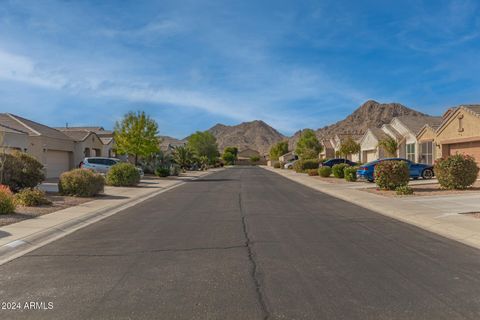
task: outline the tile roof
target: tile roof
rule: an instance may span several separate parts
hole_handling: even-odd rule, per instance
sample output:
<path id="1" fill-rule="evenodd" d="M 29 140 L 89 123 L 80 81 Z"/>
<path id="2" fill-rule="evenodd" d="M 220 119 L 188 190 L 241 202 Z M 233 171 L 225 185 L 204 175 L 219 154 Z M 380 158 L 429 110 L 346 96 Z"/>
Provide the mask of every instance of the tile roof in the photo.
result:
<path id="1" fill-rule="evenodd" d="M 105 143 L 105 145 L 110 143 L 113 139 L 113 137 L 100 137 L 100 141 L 101 140 L 104 145 Z"/>
<path id="2" fill-rule="evenodd" d="M 83 141 L 92 133 L 91 131 L 79 130 L 68 130 L 64 131 L 62 130 L 64 134 L 65 134 L 73 139 L 73 140 L 78 141 Z"/>
<path id="3" fill-rule="evenodd" d="M 442 117 L 420 116 L 416 117 L 408 116 L 398 116 L 400 117 L 396 117 L 400 122 L 404 124 L 407 128 L 415 134 L 416 134 L 427 124 L 431 126 L 439 126 L 441 123 L 443 119 Z"/>
<path id="4" fill-rule="evenodd" d="M 8 113 L 0 113 L 0 124 L 1 124 L 12 129 L 24 132 L 32 136 L 44 136 L 57 139 L 66 140 L 73 140 L 60 131 L 55 129 L 38 123 L 24 118 L 19 116 Z"/>
<path id="5" fill-rule="evenodd" d="M 26 135 L 27 133 L 23 131 L 21 131 L 17 129 L 11 128 L 7 126 L 0 124 L 0 132 L 6 132 L 19 134 Z"/>
<path id="6" fill-rule="evenodd" d="M 462 105 L 462 107 L 464 107 L 477 114 L 478 115 L 480 115 L 480 105 Z"/>
<path id="7" fill-rule="evenodd" d="M 382 129 L 374 127 L 375 128 L 369 128 L 369 129 L 372 133 L 379 141 L 384 139 L 388 137 L 389 137 Z"/>

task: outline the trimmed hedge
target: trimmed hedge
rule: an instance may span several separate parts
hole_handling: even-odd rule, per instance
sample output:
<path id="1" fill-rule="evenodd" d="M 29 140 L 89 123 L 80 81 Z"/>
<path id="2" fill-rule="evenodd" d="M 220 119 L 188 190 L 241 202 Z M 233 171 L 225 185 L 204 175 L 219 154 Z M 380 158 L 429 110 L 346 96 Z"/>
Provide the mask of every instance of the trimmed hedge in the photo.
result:
<path id="1" fill-rule="evenodd" d="M 351 167 L 349 166 L 344 168 L 344 177 L 346 181 L 353 182 L 357 181 L 357 174 L 356 174 L 358 167 Z"/>
<path id="2" fill-rule="evenodd" d="M 319 175 L 318 170 L 319 169 L 307 169 L 306 172 L 309 176 L 317 176 Z"/>
<path id="3" fill-rule="evenodd" d="M 414 193 L 413 189 L 410 186 L 406 185 L 404 186 L 400 186 L 395 189 L 397 195 L 410 195 Z"/>
<path id="4" fill-rule="evenodd" d="M 119 163 L 112 166 L 107 173 L 106 177 L 106 181 L 107 185 L 112 186 L 126 186 L 124 187 L 132 186 L 136 186 L 140 181 L 141 177 L 139 172 L 136 167 L 132 164 L 128 163 Z"/>
<path id="5" fill-rule="evenodd" d="M 43 169 L 43 165 L 35 158 L 25 153 L 16 151 L 11 154 L 6 154 L 5 158 L 3 174 L 3 184 L 8 186 L 12 192 L 16 192 L 25 188 L 34 188 L 46 178 Z"/>
<path id="6" fill-rule="evenodd" d="M 408 185 L 410 178 L 409 170 L 408 165 L 405 161 L 391 160 L 386 161 L 382 161 L 375 165 L 374 172 L 375 181 L 379 188 L 386 190 L 394 190 L 400 187 Z"/>
<path id="7" fill-rule="evenodd" d="M 45 192 L 36 188 L 31 189 L 29 188 L 24 188 L 14 195 L 15 203 L 18 205 L 31 207 L 43 205 L 48 205 L 52 203 L 51 201 L 47 199 Z"/>
<path id="8" fill-rule="evenodd" d="M 442 188 L 449 189 L 465 189 L 471 186 L 476 180 L 478 176 L 479 168 L 475 160 L 472 156 L 460 154 L 456 154 L 448 157 L 437 160 L 434 167 L 435 174 Z"/>
<path id="9" fill-rule="evenodd" d="M 293 168 L 296 172 L 301 173 L 306 172 L 307 169 L 318 169 L 320 161 L 317 159 L 308 159 L 304 160 L 300 159 L 295 162 Z"/>
<path id="10" fill-rule="evenodd" d="M 319 175 L 322 177 L 330 177 L 332 173 L 332 168 L 327 166 L 323 166 L 325 167 L 320 167 L 318 170 Z"/>
<path id="11" fill-rule="evenodd" d="M 334 176 L 334 177 L 339 178 L 344 178 L 344 169 L 347 167 L 349 167 L 349 165 L 345 163 L 339 163 L 341 164 L 337 164 L 332 167 L 332 172 Z"/>
<path id="12" fill-rule="evenodd" d="M 83 197 L 91 197 L 104 191 L 105 180 L 103 176 L 88 169 L 75 169 L 70 171 L 62 173 L 58 184 L 59 192 L 63 195 Z"/>
<path id="13" fill-rule="evenodd" d="M 4 185 L 0 185 L 0 214 L 10 214 L 14 213 L 16 207 L 13 193 L 8 186 Z"/>

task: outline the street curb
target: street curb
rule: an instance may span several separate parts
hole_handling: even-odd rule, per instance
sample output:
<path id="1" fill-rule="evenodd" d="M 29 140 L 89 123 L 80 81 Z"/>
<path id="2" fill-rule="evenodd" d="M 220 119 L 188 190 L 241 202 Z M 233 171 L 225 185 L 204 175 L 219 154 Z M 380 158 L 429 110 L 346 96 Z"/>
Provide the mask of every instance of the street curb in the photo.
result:
<path id="1" fill-rule="evenodd" d="M 270 168 L 262 167 L 262 169 L 278 174 L 278 175 L 295 182 L 319 192 L 321 192 L 336 198 L 353 204 L 363 208 L 399 221 L 419 228 L 458 242 L 477 249 L 480 249 L 480 234 L 467 237 L 459 237 L 451 232 L 442 230 L 437 227 L 443 224 L 448 224 L 448 222 L 442 222 L 438 221 L 431 224 L 424 223 L 416 221 L 409 216 L 405 216 L 397 211 L 388 212 L 380 210 L 374 205 L 372 205 L 352 199 L 345 195 L 337 193 L 333 191 L 320 188 L 298 181 L 292 177 L 280 173 Z"/>
<path id="2" fill-rule="evenodd" d="M 74 232 L 99 221 L 154 197 L 160 194 L 171 190 L 187 183 L 186 181 L 179 181 L 174 184 L 164 189 L 153 191 L 128 202 L 120 204 L 114 207 L 98 210 L 88 213 L 81 217 L 75 218 L 59 224 L 52 226 L 23 238 L 12 241 L 0 247 L 0 266 L 24 255 L 32 251 L 68 235 Z M 212 171 L 203 175 L 190 179 L 189 181 L 200 179 L 219 171 Z"/>

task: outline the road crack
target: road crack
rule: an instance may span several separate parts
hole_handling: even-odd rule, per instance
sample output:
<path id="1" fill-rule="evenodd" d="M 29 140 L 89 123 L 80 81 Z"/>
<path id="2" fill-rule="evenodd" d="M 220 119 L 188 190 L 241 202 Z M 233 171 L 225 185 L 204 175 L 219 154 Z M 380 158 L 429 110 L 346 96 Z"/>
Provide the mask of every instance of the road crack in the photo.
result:
<path id="1" fill-rule="evenodd" d="M 242 196 L 240 191 L 238 200 L 241 217 L 243 231 L 245 239 L 245 246 L 247 250 L 248 254 L 248 258 L 252 266 L 251 275 L 255 286 L 255 290 L 257 295 L 258 302 L 261 308 L 264 320 L 270 319 L 270 313 L 267 305 L 262 291 L 261 282 L 259 278 L 258 266 L 252 246 L 253 243 L 250 237 L 247 224 L 247 218 L 243 209 L 242 202 Z"/>

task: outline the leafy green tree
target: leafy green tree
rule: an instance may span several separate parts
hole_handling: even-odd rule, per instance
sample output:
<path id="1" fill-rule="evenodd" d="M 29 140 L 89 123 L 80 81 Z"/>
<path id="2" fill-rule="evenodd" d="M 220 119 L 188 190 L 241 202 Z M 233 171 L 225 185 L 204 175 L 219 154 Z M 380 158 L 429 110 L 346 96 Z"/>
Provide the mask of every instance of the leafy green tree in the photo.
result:
<path id="1" fill-rule="evenodd" d="M 339 150 L 340 154 L 345 156 L 345 158 L 348 158 L 348 156 L 359 153 L 361 149 L 361 147 L 359 143 L 354 140 L 351 136 L 346 137 L 341 143 Z"/>
<path id="2" fill-rule="evenodd" d="M 398 142 L 392 137 L 389 136 L 379 141 L 378 146 L 382 147 L 387 153 L 388 155 L 392 157 L 396 157 L 399 146 Z"/>
<path id="3" fill-rule="evenodd" d="M 236 157 L 238 156 L 238 148 L 236 147 L 227 147 L 224 149 L 224 153 L 228 152 L 232 154 Z"/>
<path id="4" fill-rule="evenodd" d="M 223 156 L 222 154 L 222 159 L 224 160 L 226 164 L 231 165 L 232 165 L 236 162 L 234 161 L 238 158 L 235 155 L 230 152 L 224 152 Z"/>
<path id="5" fill-rule="evenodd" d="M 158 152 L 159 150 L 159 145 L 157 137 L 158 131 L 158 126 L 156 122 L 143 112 L 137 111 L 139 112 L 128 112 L 121 121 L 117 121 L 115 126 L 114 133 L 115 141 L 117 145 L 117 153 L 122 154 L 133 155 L 135 158 L 135 165 L 138 165 L 138 157 L 147 157 Z"/>
<path id="6" fill-rule="evenodd" d="M 210 164 L 214 163 L 217 158 L 219 154 L 216 138 L 210 132 L 206 131 L 202 132 L 198 131 L 191 135 L 188 139 L 187 144 L 188 148 L 192 151 L 194 155 L 198 158 L 205 156 L 209 159 Z"/>
<path id="7" fill-rule="evenodd" d="M 258 156 L 251 156 L 250 159 L 250 161 L 254 163 L 260 161 L 260 157 Z"/>
<path id="8" fill-rule="evenodd" d="M 316 136 L 314 131 L 310 129 L 306 129 L 302 132 L 296 147 L 295 152 L 301 159 L 314 159 L 318 158 L 319 153 L 322 151 L 322 147 Z"/>
<path id="9" fill-rule="evenodd" d="M 280 141 L 272 146 L 269 153 L 270 159 L 271 160 L 278 160 L 280 156 L 284 155 L 284 154 L 288 153 L 288 142 L 286 141 Z"/>
<path id="10" fill-rule="evenodd" d="M 189 148 L 185 146 L 178 146 L 176 147 L 175 147 L 172 153 L 172 158 L 174 162 L 180 166 L 180 168 L 184 170 L 189 167 L 193 160 L 193 155 Z"/>
<path id="11" fill-rule="evenodd" d="M 206 170 L 208 169 L 209 159 L 207 156 L 203 156 L 199 157 L 198 161 L 202 170 Z"/>

